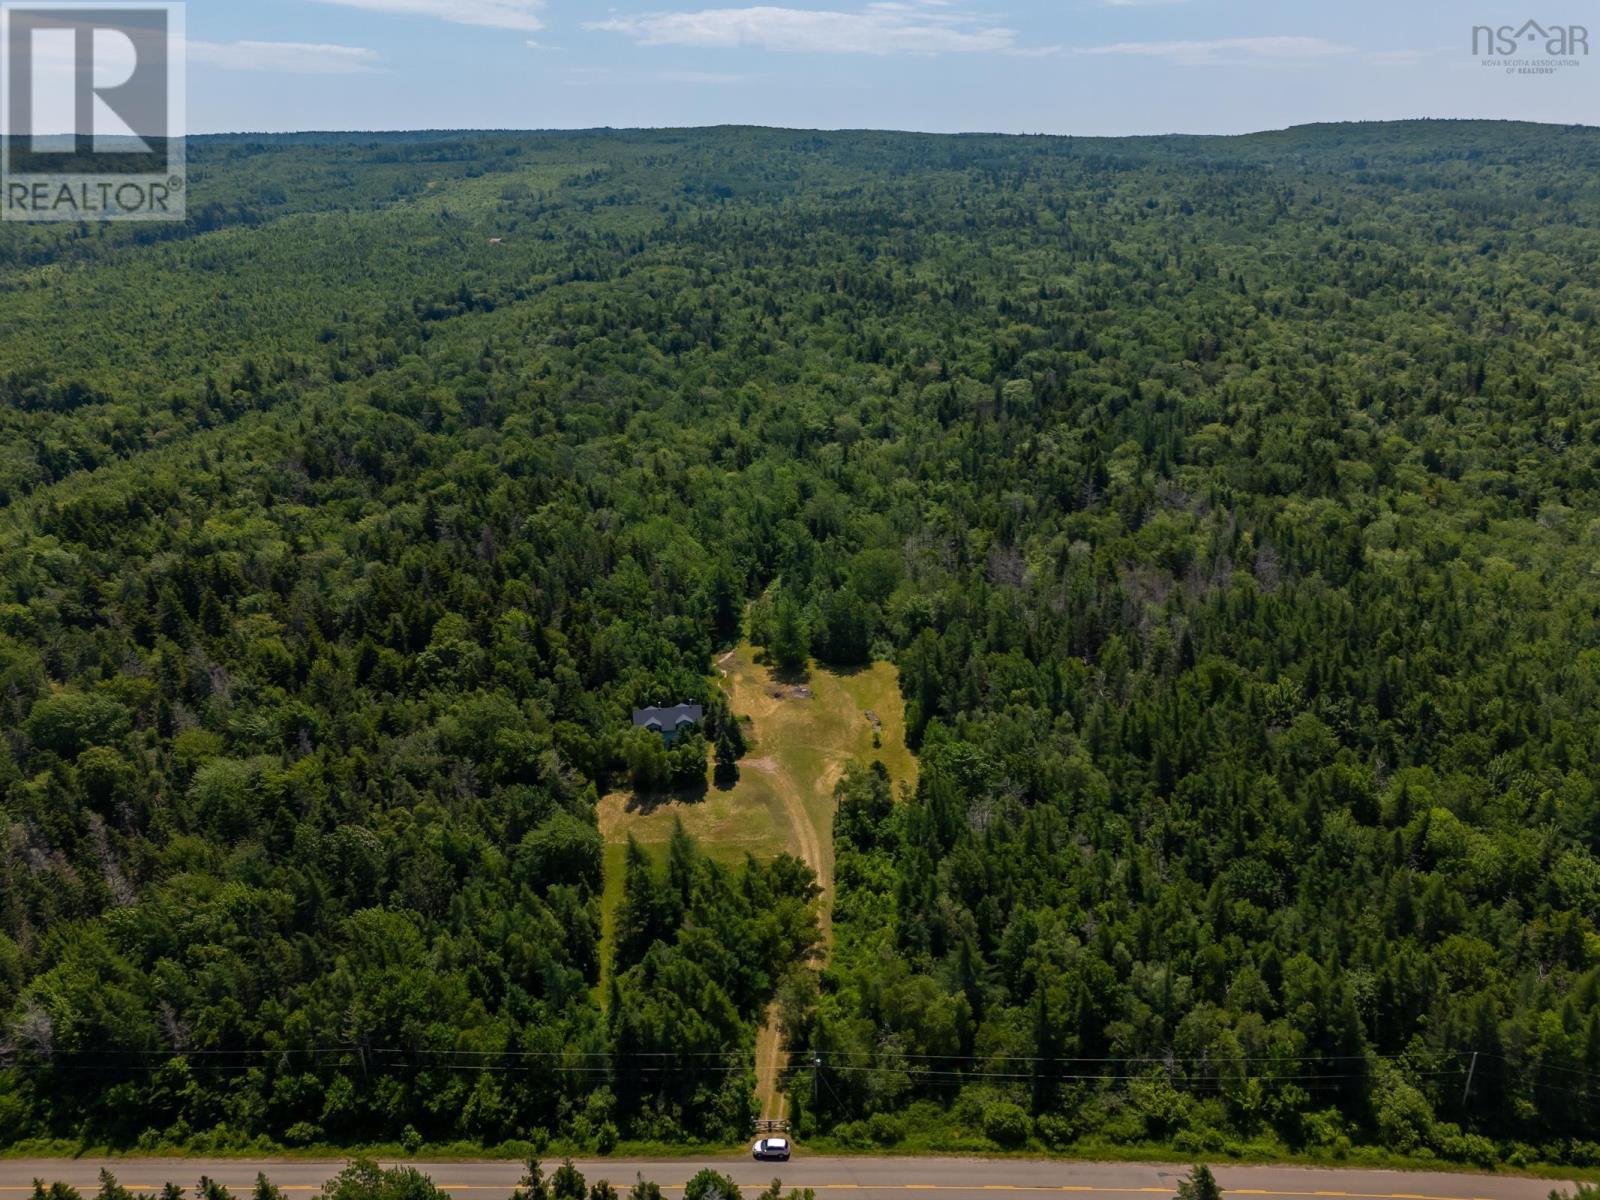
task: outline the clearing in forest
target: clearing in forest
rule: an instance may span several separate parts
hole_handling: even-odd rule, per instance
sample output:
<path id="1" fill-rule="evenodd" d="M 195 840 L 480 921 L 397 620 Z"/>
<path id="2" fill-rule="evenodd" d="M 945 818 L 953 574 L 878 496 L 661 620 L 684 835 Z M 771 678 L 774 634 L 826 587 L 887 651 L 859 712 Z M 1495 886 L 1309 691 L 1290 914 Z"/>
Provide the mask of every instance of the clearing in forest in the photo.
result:
<path id="1" fill-rule="evenodd" d="M 750 751 L 739 764 L 739 779 L 727 789 L 710 780 L 702 800 L 644 802 L 629 792 L 611 793 L 600 802 L 599 821 L 605 844 L 605 893 L 603 899 L 602 974 L 608 971 L 613 946 L 616 911 L 621 898 L 624 851 L 630 833 L 648 850 L 664 846 L 677 819 L 711 857 L 738 864 L 747 853 L 766 858 L 787 850 L 811 864 L 824 890 L 822 902 L 824 938 L 831 932 L 834 789 L 849 762 L 883 761 L 896 785 L 915 782 L 915 761 L 905 745 L 904 711 L 896 668 L 887 663 L 836 671 L 814 665 L 804 679 L 781 677 L 755 661 L 755 647 L 743 642 L 716 664 L 736 716 L 749 719 L 745 729 Z M 764 1116 L 782 1116 L 776 1080 L 783 1060 L 775 1026 L 770 1017 L 757 1045 L 758 1089 Z"/>

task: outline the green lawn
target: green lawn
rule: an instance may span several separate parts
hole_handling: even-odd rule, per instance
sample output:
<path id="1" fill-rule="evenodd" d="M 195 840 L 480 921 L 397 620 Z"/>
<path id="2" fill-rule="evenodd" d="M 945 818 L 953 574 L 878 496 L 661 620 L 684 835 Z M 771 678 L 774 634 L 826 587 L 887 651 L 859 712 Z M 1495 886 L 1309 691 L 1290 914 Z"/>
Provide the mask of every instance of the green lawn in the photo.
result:
<path id="1" fill-rule="evenodd" d="M 627 792 L 611 793 L 600 804 L 600 826 L 605 838 L 601 997 L 606 996 L 606 976 L 614 939 L 616 909 L 621 899 L 623 853 L 630 833 L 648 850 L 664 846 L 677 819 L 716 860 L 737 863 L 748 854 L 766 858 L 787 850 L 808 860 L 827 889 L 833 874 L 832 827 L 835 785 L 849 763 L 882 759 L 894 779 L 914 782 L 916 764 L 904 741 L 904 715 L 896 668 L 886 662 L 844 672 L 813 666 L 804 682 L 780 682 L 755 657 L 755 648 L 745 642 L 719 661 L 720 683 L 728 691 L 735 715 L 746 719 L 750 748 L 733 787 L 721 789 L 710 780 L 702 799 L 645 801 Z M 881 720 L 880 746 L 874 747 L 869 711 Z"/>

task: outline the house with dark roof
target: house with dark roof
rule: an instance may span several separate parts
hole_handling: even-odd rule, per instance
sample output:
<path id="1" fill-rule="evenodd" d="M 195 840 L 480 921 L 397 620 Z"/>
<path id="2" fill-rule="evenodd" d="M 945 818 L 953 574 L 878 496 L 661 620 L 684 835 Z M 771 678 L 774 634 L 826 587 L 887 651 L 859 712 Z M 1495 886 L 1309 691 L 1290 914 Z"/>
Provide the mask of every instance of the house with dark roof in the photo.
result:
<path id="1" fill-rule="evenodd" d="M 704 713 L 703 706 L 696 704 L 681 704 L 668 707 L 648 707 L 634 711 L 632 719 L 635 726 L 648 729 L 661 735 L 668 744 L 672 743 L 679 734 L 701 723 Z"/>

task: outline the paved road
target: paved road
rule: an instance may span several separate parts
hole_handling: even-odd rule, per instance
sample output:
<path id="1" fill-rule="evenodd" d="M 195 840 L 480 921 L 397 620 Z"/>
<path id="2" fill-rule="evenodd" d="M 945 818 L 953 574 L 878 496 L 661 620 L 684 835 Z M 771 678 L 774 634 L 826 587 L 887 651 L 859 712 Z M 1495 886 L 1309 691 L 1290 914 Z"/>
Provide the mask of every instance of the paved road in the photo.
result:
<path id="1" fill-rule="evenodd" d="M 591 1182 L 608 1178 L 623 1191 L 640 1175 L 676 1195 L 697 1169 L 708 1164 L 732 1175 L 749 1199 L 778 1175 L 786 1187 L 815 1188 L 819 1200 L 835 1200 L 835 1193 L 849 1193 L 853 1200 L 909 1200 L 908 1193 L 942 1193 L 939 1200 L 993 1200 L 994 1192 L 1022 1192 L 1110 1200 L 1125 1197 L 1172 1197 L 1184 1169 L 1175 1166 L 933 1158 L 835 1158 L 798 1156 L 788 1164 L 753 1163 L 747 1158 L 579 1161 L 578 1165 Z M 1546 1180 L 1457 1174 L 1234 1166 L 1215 1169 L 1229 1199 L 1251 1197 L 1267 1200 L 1545 1200 L 1554 1185 Z M 26 1195 L 34 1178 L 71 1183 L 88 1197 L 96 1188 L 99 1168 L 109 1165 L 122 1183 L 138 1191 L 155 1191 L 169 1179 L 191 1188 L 202 1173 L 225 1184 L 242 1200 L 261 1170 L 295 1200 L 310 1196 L 344 1164 L 337 1161 L 203 1160 L 124 1159 L 111 1162 L 86 1158 L 62 1160 L 0 1160 L 0 1200 Z M 465 1200 L 504 1200 L 516 1184 L 521 1168 L 513 1162 L 416 1163 L 446 1191 Z"/>

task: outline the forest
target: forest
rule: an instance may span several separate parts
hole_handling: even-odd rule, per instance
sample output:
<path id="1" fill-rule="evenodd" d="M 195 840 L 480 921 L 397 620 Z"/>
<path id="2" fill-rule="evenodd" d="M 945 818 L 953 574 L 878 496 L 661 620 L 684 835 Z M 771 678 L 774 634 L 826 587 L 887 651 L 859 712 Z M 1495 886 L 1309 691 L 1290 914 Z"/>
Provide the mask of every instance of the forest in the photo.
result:
<path id="1" fill-rule="evenodd" d="M 0 1145 L 220 1149 L 314 1146 L 732 1144 L 750 1128 L 757 1024 L 778 1003 L 796 1136 L 847 1148 L 917 1143 L 1081 1153 L 1164 1146 L 1185 1153 L 1600 1166 L 1600 200 L 1600 130 L 1490 122 L 1318 125 L 1238 138 L 1101 139 L 719 130 L 195 139 L 185 224 L 0 226 Z M 785 670 L 893 661 L 920 770 L 915 786 L 868 762 L 839 782 L 831 956 L 823 960 L 817 878 L 796 858 L 724 862 L 680 832 L 661 855 L 629 848 L 611 960 L 602 963 L 600 796 L 687 782 L 710 756 L 732 771 L 745 748 L 712 661 L 747 636 Z M 708 728 L 671 753 L 629 722 L 637 706 L 703 703 Z"/>

